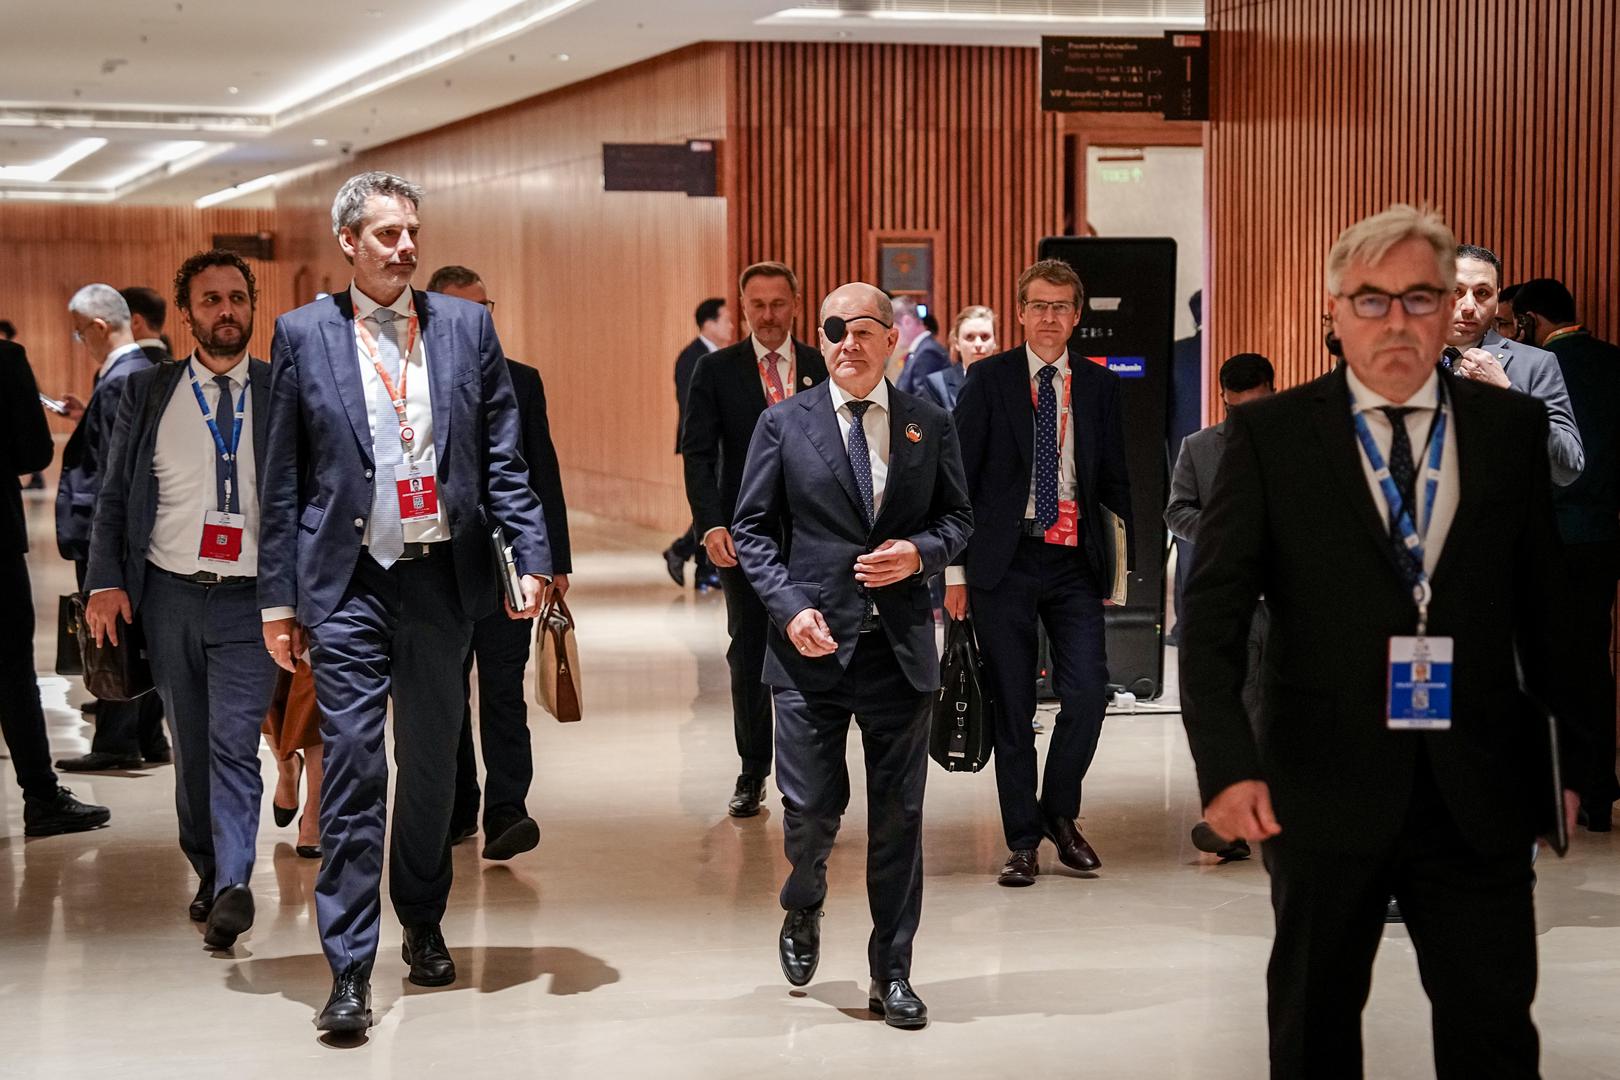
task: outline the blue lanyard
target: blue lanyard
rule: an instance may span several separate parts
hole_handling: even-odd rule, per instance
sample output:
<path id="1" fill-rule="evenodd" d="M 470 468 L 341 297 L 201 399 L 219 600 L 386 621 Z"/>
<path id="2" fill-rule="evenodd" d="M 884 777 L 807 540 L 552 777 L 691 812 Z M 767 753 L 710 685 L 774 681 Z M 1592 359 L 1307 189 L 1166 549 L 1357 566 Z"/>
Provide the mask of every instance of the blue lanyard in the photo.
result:
<path id="1" fill-rule="evenodd" d="M 191 386 L 205 422 L 214 440 L 219 458 L 228 463 L 230 472 L 225 481 L 225 489 L 227 505 L 219 507 L 220 511 L 227 511 L 235 501 L 236 460 L 242 431 L 245 406 L 248 395 L 246 386 L 239 395 L 235 409 L 232 439 L 228 448 L 213 414 L 207 404 L 194 370 L 188 366 Z"/>
<path id="2" fill-rule="evenodd" d="M 1427 514 L 1421 522 L 1421 532 L 1414 522 L 1417 513 L 1416 508 L 1407 507 L 1375 442 L 1362 412 L 1355 412 L 1354 419 L 1359 441 L 1402 536 L 1402 542 L 1418 570 L 1418 582 L 1414 589 L 1414 597 L 1419 609 L 1419 637 L 1426 631 L 1427 611 L 1432 592 L 1424 567 L 1424 543 L 1433 515 L 1440 474 L 1448 416 L 1442 389 L 1435 421 L 1431 431 L 1425 489 Z"/>

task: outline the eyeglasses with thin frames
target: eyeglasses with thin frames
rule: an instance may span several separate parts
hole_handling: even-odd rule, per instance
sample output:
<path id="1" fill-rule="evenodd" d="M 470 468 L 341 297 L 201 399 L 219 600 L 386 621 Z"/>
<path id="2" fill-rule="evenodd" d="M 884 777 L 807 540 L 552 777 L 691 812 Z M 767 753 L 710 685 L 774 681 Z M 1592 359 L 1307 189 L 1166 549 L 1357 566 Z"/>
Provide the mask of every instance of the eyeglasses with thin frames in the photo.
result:
<path id="1" fill-rule="evenodd" d="M 1349 300 L 1351 309 L 1357 317 L 1365 319 L 1383 318 L 1387 316 L 1393 303 L 1398 300 L 1407 316 L 1424 316 L 1431 315 L 1438 311 L 1445 293 L 1437 287 L 1415 287 L 1398 294 L 1369 288 L 1363 288 L 1345 298 Z"/>
<path id="2" fill-rule="evenodd" d="M 1063 318 L 1071 316 L 1077 311 L 1077 305 L 1069 301 L 1052 302 L 1032 301 L 1024 304 L 1025 311 L 1039 318 L 1044 318 L 1048 313 Z"/>

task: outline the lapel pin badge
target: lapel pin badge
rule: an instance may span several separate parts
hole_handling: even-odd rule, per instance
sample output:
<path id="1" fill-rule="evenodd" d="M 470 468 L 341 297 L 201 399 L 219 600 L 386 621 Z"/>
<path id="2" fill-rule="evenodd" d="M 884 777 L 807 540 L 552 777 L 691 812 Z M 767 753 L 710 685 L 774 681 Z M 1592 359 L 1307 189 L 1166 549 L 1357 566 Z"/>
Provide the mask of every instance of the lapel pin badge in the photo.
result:
<path id="1" fill-rule="evenodd" d="M 808 388 L 812 386 L 812 380 L 810 376 L 807 375 L 802 378 L 801 383 L 802 386 Z"/>
<path id="2" fill-rule="evenodd" d="M 913 443 L 920 442 L 923 434 L 920 426 L 914 423 L 909 423 L 905 429 L 905 435 L 908 440 Z"/>

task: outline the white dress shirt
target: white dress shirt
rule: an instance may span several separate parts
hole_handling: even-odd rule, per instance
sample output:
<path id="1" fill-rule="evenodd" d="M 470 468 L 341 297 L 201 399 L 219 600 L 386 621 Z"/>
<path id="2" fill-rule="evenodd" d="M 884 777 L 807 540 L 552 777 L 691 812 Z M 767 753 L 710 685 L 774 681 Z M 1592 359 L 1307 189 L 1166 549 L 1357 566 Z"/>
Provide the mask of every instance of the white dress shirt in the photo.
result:
<path id="1" fill-rule="evenodd" d="M 847 403 L 853 400 L 864 400 L 872 403 L 872 407 L 866 410 L 862 422 L 867 444 L 873 485 L 873 515 L 874 521 L 882 506 L 890 460 L 890 421 L 888 380 L 883 378 L 864 399 L 855 399 L 829 379 L 829 389 L 842 440 L 847 454 L 850 433 L 854 420 Z"/>
<path id="2" fill-rule="evenodd" d="M 1402 406 L 1413 410 L 1404 417 L 1417 470 L 1415 493 L 1420 518 L 1413 523 L 1424 538 L 1424 569 L 1426 574 L 1433 574 L 1458 506 L 1460 489 L 1456 436 L 1456 418 L 1454 410 L 1448 410 L 1439 480 L 1432 509 L 1427 504 L 1426 494 L 1429 453 L 1428 439 L 1439 399 L 1440 385 L 1438 372 L 1433 372 L 1418 392 Z M 1364 416 L 1375 444 L 1387 464 L 1393 437 L 1393 426 L 1381 409 L 1396 404 L 1370 390 L 1348 367 L 1346 372 L 1354 411 Z M 1388 503 L 1358 438 L 1356 451 L 1381 523 L 1388 523 Z M 1428 521 L 1427 535 L 1423 531 L 1423 521 Z"/>
<path id="3" fill-rule="evenodd" d="M 1062 448 L 1060 455 L 1058 497 L 1060 501 L 1076 500 L 1077 484 L 1075 461 L 1076 433 L 1072 400 L 1068 412 L 1066 434 L 1060 433 L 1059 443 Z M 1053 388 L 1059 411 L 1059 421 L 1063 422 L 1064 390 L 1065 381 L 1071 374 L 1069 353 L 1066 349 L 1052 365 L 1058 369 L 1059 374 L 1053 378 Z M 1038 375 L 1047 364 L 1026 344 L 1026 354 L 1032 391 L 1039 391 Z M 1031 480 L 1025 514 L 1026 520 L 1036 517 L 1036 487 L 1035 466 L 1032 461 Z M 1032 410 L 1032 426 L 1036 423 Z"/>
<path id="4" fill-rule="evenodd" d="M 402 354 L 401 376 L 406 382 L 406 421 L 414 430 L 414 438 L 408 447 L 402 446 L 402 459 L 406 462 L 424 462 L 434 450 L 434 433 L 428 360 L 419 324 L 412 344 L 411 322 L 408 317 L 414 312 L 412 291 L 408 287 L 388 307 L 396 313 L 395 334 L 401 350 L 411 343 L 409 355 Z M 367 405 L 368 422 L 374 443 L 377 437 L 375 412 L 370 407 L 375 395 L 388 396 L 378 375 L 371 356 L 356 325 L 354 333 L 362 387 Z M 432 543 L 450 539 L 450 530 L 444 518 L 442 496 L 438 520 L 403 523 L 404 543 Z M 358 322 L 383 306 L 352 285 L 351 294 Z M 397 429 L 389 408 L 389 427 L 382 437 L 398 439 Z M 367 329 L 379 340 L 381 331 L 369 323 Z M 370 521 L 361 542 L 370 544 Z M 394 476 L 377 478 L 392 488 Z"/>
<path id="5" fill-rule="evenodd" d="M 106 376 L 118 359 L 125 355 L 142 351 L 138 343 L 132 342 L 114 350 L 107 355 L 98 370 L 96 377 L 97 381 Z"/>
<path id="6" fill-rule="evenodd" d="M 257 571 L 258 498 L 253 437 L 253 406 L 249 385 L 249 362 L 246 356 L 228 372 L 233 402 L 233 412 L 220 414 L 217 377 L 193 356 L 187 362 L 228 446 L 232 436 L 235 403 L 243 401 L 242 432 L 237 450 L 236 473 L 238 510 L 245 518 L 240 558 L 233 569 L 201 564 L 198 558 L 204 514 L 219 509 L 216 483 L 217 449 L 187 376 L 180 378 L 158 422 L 152 466 L 157 492 L 157 503 L 147 560 L 164 570 L 187 576 L 204 570 L 232 576 L 255 576 Z"/>
<path id="7" fill-rule="evenodd" d="M 784 392 L 784 398 L 792 396 L 795 390 L 793 378 L 794 343 L 790 335 L 777 350 L 767 349 L 755 336 L 749 335 L 757 360 L 762 363 L 767 362 L 767 356 L 774 351 L 778 358 L 775 364 Z M 768 407 L 770 403 L 769 385 L 762 373 L 759 377 Z"/>
<path id="8" fill-rule="evenodd" d="M 707 338 L 707 337 L 700 333 L 697 339 L 702 342 L 707 352 L 715 352 L 721 347 Z"/>

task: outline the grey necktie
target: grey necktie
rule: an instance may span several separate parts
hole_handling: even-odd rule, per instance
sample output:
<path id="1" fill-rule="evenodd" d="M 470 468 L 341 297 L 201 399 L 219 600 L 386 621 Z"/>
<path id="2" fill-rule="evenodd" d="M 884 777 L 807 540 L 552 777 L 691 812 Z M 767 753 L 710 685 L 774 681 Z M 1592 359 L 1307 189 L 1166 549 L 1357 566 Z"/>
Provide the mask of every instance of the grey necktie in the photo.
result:
<path id="1" fill-rule="evenodd" d="M 395 467 L 403 462 L 400 434 L 400 421 L 385 387 L 377 379 L 371 401 L 373 428 L 374 489 L 370 527 L 369 553 L 384 569 L 389 567 L 403 554 L 403 531 L 395 482 Z M 378 362 L 397 388 L 399 384 L 402 366 L 397 337 L 396 314 L 389 308 L 380 308 L 364 320 L 374 328 Z"/>

